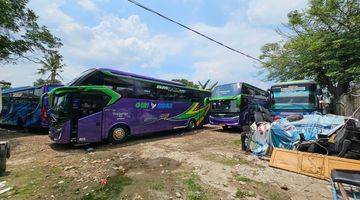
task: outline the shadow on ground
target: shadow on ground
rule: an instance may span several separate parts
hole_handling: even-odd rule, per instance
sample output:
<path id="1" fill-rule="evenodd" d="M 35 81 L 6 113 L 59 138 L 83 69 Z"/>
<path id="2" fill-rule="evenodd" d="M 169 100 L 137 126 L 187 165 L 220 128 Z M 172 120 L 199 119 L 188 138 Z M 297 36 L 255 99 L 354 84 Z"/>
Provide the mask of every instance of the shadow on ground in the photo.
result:
<path id="1" fill-rule="evenodd" d="M 203 128 L 188 132 L 186 129 L 178 129 L 174 130 L 151 133 L 141 136 L 133 136 L 123 143 L 119 144 L 111 144 L 103 142 L 104 143 L 88 144 L 79 145 L 69 144 L 66 145 L 51 143 L 50 146 L 53 150 L 60 151 L 66 151 L 82 149 L 85 150 L 89 148 L 93 148 L 97 151 L 106 151 L 109 149 L 119 148 L 122 147 L 131 146 L 143 143 L 147 143 L 172 138 L 179 137 L 183 137 L 189 135 L 197 134 L 203 132 L 203 131 L 212 130 L 214 129 L 214 127 L 210 127 L 204 126 Z"/>

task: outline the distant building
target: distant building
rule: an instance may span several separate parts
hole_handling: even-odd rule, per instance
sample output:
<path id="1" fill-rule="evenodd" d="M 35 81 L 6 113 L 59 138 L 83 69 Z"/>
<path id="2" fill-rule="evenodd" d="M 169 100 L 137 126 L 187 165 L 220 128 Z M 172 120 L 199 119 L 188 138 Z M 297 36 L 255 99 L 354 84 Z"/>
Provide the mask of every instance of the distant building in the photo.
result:
<path id="1" fill-rule="evenodd" d="M 7 85 L 11 85 L 11 83 L 2 81 L 0 81 L 0 112 L 1 114 L 2 106 L 2 90 L 3 86 Z"/>

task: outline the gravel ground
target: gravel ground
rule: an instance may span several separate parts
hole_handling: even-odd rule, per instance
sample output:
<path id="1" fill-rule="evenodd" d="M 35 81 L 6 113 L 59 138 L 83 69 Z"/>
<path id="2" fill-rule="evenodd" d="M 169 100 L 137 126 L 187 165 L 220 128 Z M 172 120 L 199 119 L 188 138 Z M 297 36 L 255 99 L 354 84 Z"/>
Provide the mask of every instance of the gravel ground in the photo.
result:
<path id="1" fill-rule="evenodd" d="M 179 131 L 172 131 L 139 138 L 133 138 L 121 145 L 101 144 L 89 146 L 63 146 L 53 144 L 45 133 L 41 134 L 36 132 L 26 133 L 20 130 L 0 129 L 0 140 L 9 140 L 11 145 L 11 157 L 7 162 L 7 172 L 0 177 L 0 181 L 6 181 L 6 186 L 12 188 L 12 190 L 0 196 L 0 198 L 15 199 L 275 199 L 331 199 L 330 187 L 328 182 L 269 167 L 267 161 L 261 160 L 250 154 L 246 154 L 240 150 L 240 135 L 235 132 L 225 132 L 214 126 L 206 126 L 205 128 L 191 132 Z M 101 179 L 107 180 L 107 185 L 101 185 Z M 93 152 L 85 151 L 90 147 L 94 148 Z"/>

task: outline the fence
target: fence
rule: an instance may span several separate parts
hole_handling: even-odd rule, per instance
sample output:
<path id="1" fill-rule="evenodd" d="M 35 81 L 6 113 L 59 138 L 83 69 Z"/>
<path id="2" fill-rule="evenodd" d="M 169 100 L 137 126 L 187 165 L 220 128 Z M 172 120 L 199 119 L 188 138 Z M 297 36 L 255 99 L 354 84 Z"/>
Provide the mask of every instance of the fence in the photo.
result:
<path id="1" fill-rule="evenodd" d="M 339 101 L 335 103 L 335 114 L 346 116 L 351 116 L 360 106 L 360 88 L 358 88 L 358 89 L 346 94 L 342 95 Z M 355 113 L 354 117 L 358 119 L 360 119 L 360 110 L 359 110 Z"/>

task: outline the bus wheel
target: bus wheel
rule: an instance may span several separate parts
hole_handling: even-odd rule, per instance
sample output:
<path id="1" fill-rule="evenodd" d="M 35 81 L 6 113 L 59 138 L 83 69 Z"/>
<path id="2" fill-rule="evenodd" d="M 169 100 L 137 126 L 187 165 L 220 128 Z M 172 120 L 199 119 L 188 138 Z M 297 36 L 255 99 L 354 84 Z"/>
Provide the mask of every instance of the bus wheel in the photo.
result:
<path id="1" fill-rule="evenodd" d="M 226 126 L 222 126 L 223 131 L 224 130 L 228 130 L 229 128 L 229 126 L 225 125 Z"/>
<path id="2" fill-rule="evenodd" d="M 123 126 L 118 126 L 114 128 L 110 131 L 109 137 L 109 141 L 114 144 L 122 143 L 123 142 L 127 139 L 129 132 L 127 127 Z"/>
<path id="3" fill-rule="evenodd" d="M 17 122 L 17 126 L 20 128 L 23 128 L 24 125 L 23 120 L 22 118 L 18 118 Z"/>
<path id="4" fill-rule="evenodd" d="M 191 131 L 195 129 L 196 127 L 196 121 L 193 119 L 192 119 L 188 122 L 187 129 L 189 131 Z"/>

